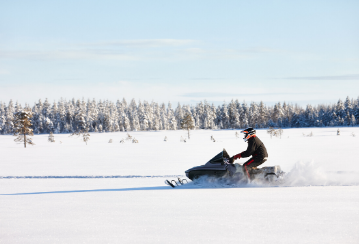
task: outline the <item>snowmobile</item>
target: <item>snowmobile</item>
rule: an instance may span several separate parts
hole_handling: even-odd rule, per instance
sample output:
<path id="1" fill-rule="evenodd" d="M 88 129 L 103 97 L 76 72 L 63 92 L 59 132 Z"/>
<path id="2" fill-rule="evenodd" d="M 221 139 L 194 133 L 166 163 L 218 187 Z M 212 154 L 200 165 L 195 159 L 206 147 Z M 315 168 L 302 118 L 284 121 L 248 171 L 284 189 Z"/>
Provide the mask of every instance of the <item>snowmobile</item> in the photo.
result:
<path id="1" fill-rule="evenodd" d="M 230 164 L 230 158 L 226 150 L 224 148 L 223 151 L 218 154 L 210 160 L 204 165 L 194 167 L 189 169 L 185 171 L 187 177 L 193 181 L 194 181 L 204 176 L 217 178 L 222 179 L 232 179 L 238 181 L 243 179 L 247 180 L 247 178 L 244 174 L 243 167 L 239 163 Z M 281 177 L 284 173 L 281 169 L 279 165 L 270 167 L 254 168 L 249 171 L 250 176 L 250 180 L 259 179 L 269 181 L 273 181 Z"/>

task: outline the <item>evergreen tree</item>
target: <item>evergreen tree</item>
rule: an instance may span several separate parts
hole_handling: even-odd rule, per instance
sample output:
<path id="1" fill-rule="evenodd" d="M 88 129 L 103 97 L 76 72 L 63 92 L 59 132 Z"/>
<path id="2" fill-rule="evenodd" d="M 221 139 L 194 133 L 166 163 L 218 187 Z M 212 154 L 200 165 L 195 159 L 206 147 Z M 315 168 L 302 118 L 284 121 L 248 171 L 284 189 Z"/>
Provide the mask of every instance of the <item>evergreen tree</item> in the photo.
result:
<path id="1" fill-rule="evenodd" d="M 351 116 L 350 124 L 351 126 L 355 126 L 356 124 L 356 120 L 354 115 Z"/>
<path id="2" fill-rule="evenodd" d="M 166 108 L 164 103 L 162 103 L 160 110 L 160 117 L 162 124 L 162 128 L 163 130 L 167 130 L 169 129 L 169 125 L 168 120 Z"/>
<path id="3" fill-rule="evenodd" d="M 122 124 L 125 132 L 126 131 L 130 131 L 131 129 L 130 121 L 126 114 L 124 114 L 123 118 L 123 122 Z"/>
<path id="4" fill-rule="evenodd" d="M 242 128 L 246 128 L 249 127 L 249 119 L 248 121 L 249 113 L 249 109 L 247 104 L 244 100 L 241 106 L 241 110 L 240 117 Z"/>
<path id="5" fill-rule="evenodd" d="M 254 128 L 258 127 L 259 115 L 259 110 L 257 104 L 254 102 L 252 102 L 249 109 L 249 125 Z"/>
<path id="6" fill-rule="evenodd" d="M 173 109 L 172 111 L 172 106 L 170 102 L 169 102 L 167 110 L 169 129 L 172 130 L 176 130 L 177 128 L 177 120 L 175 116 Z"/>
<path id="7" fill-rule="evenodd" d="M 264 104 L 262 100 L 259 104 L 258 113 L 258 127 L 261 128 L 265 128 L 266 126 L 267 109 Z"/>
<path id="8" fill-rule="evenodd" d="M 9 104 L 5 111 L 5 124 L 4 128 L 5 134 L 10 134 L 12 133 L 14 129 L 14 125 L 13 123 L 15 110 L 13 104 L 12 100 L 10 100 Z"/>
<path id="9" fill-rule="evenodd" d="M 178 105 L 174 113 L 176 120 L 176 124 L 179 126 L 181 126 L 181 122 L 183 118 L 183 113 L 182 108 L 179 102 Z"/>
<path id="10" fill-rule="evenodd" d="M 31 127 L 32 126 L 31 121 L 32 115 L 33 117 L 32 111 L 28 110 L 29 111 L 22 111 L 15 113 L 14 120 L 13 118 L 14 132 L 14 136 L 18 137 L 14 140 L 17 142 L 24 142 L 24 146 L 26 149 L 26 144 L 34 145 L 31 138 L 25 136 L 28 136 L 26 135 L 33 136 L 33 129 L 29 127 Z"/>
<path id="11" fill-rule="evenodd" d="M 283 113 L 280 101 L 279 103 L 275 104 L 273 109 L 272 120 L 276 126 L 281 127 L 282 125 L 282 121 Z"/>
<path id="12" fill-rule="evenodd" d="M 187 113 L 186 115 L 181 122 L 181 127 L 182 129 L 186 129 L 188 132 L 188 139 L 190 139 L 190 130 L 194 129 L 195 128 L 194 123 L 194 122 L 193 118 L 191 114 Z"/>
<path id="13" fill-rule="evenodd" d="M 336 111 L 335 111 L 337 115 L 338 116 L 342 118 L 346 116 L 346 113 L 344 104 L 340 98 L 339 100 L 336 107 Z"/>
<path id="14" fill-rule="evenodd" d="M 230 128 L 230 119 L 228 109 L 226 104 L 224 103 L 222 106 L 222 112 L 221 117 L 222 127 L 223 129 L 227 129 Z"/>
<path id="15" fill-rule="evenodd" d="M 230 104 L 229 103 L 228 108 L 229 122 L 231 128 L 235 128 L 236 129 L 240 128 L 240 124 L 239 115 L 237 108 L 236 103 L 232 100 Z"/>
<path id="16" fill-rule="evenodd" d="M 354 110 L 353 113 L 355 117 L 356 121 L 359 121 L 359 96 L 355 101 L 355 102 L 353 110 Z"/>

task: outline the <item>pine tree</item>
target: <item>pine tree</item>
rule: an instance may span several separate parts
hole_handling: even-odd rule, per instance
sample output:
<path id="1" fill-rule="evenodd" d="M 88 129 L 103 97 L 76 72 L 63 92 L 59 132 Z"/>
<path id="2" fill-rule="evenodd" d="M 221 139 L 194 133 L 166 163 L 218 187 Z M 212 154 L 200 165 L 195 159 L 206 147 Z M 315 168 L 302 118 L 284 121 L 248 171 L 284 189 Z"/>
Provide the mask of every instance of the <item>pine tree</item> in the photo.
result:
<path id="1" fill-rule="evenodd" d="M 229 123 L 231 128 L 235 128 L 236 129 L 240 128 L 240 124 L 239 115 L 237 108 L 236 103 L 232 100 L 230 104 L 228 105 L 228 109 L 229 119 L 230 123 Z"/>
<path id="2" fill-rule="evenodd" d="M 188 132 L 188 139 L 190 139 L 190 130 L 194 129 L 195 128 L 194 123 L 193 117 L 188 112 L 185 117 L 182 119 L 181 123 L 181 127 L 182 129 L 186 129 Z"/>
<path id="3" fill-rule="evenodd" d="M 176 123 L 179 127 L 181 124 L 181 122 L 183 118 L 183 113 L 182 108 L 179 102 L 178 105 L 174 113 L 174 115 L 177 121 L 176 122 Z"/>
<path id="4" fill-rule="evenodd" d="M 347 96 L 346 100 L 344 104 L 345 110 L 345 119 L 346 123 L 348 126 L 352 124 L 351 123 L 352 117 L 351 119 L 353 112 L 353 105 L 349 97 Z"/>
<path id="5" fill-rule="evenodd" d="M 131 130 L 130 121 L 126 114 L 124 114 L 123 119 L 123 127 L 125 131 L 129 131 Z"/>
<path id="6" fill-rule="evenodd" d="M 24 146 L 26 149 L 26 144 L 35 145 L 32 141 L 32 139 L 28 137 L 27 139 L 26 135 L 33 136 L 33 128 L 29 128 L 33 125 L 31 123 L 31 119 L 33 115 L 31 111 L 27 109 L 27 111 L 24 110 L 19 112 L 15 113 L 15 116 L 13 120 L 14 130 L 14 136 L 18 136 L 17 137 L 14 141 L 19 142 L 24 142 Z"/>
<path id="7" fill-rule="evenodd" d="M 138 108 L 138 114 L 140 126 L 140 129 L 144 131 L 148 130 L 148 124 L 149 126 L 148 120 L 146 115 L 144 106 L 142 105 L 141 101 L 139 101 Z"/>
<path id="8" fill-rule="evenodd" d="M 352 126 L 354 126 L 358 123 L 357 122 L 354 115 L 352 115 L 352 120 L 351 118 Z"/>
<path id="9" fill-rule="evenodd" d="M 14 127 L 13 120 L 14 122 L 14 114 L 15 112 L 12 100 L 10 100 L 9 104 L 5 111 L 5 119 L 4 132 L 5 134 L 9 134 L 13 133 Z"/>
<path id="10" fill-rule="evenodd" d="M 4 115 L 0 115 L 0 134 L 3 134 L 4 132 L 4 131 L 5 120 L 6 122 L 5 117 Z"/>
<path id="11" fill-rule="evenodd" d="M 306 127 L 311 127 L 315 126 L 315 121 L 316 119 L 315 112 L 312 106 L 311 105 L 307 105 L 307 107 L 305 111 L 305 115 L 304 115 L 306 122 Z"/>
<path id="12" fill-rule="evenodd" d="M 252 102 L 249 109 L 249 125 L 254 128 L 258 127 L 259 116 L 259 112 L 258 105 L 254 102 Z"/>
<path id="13" fill-rule="evenodd" d="M 257 121 L 259 128 L 265 128 L 267 123 L 266 122 L 266 116 L 267 110 L 262 100 L 259 105 L 258 112 L 258 123 Z"/>
<path id="14" fill-rule="evenodd" d="M 164 130 L 168 130 L 169 128 L 168 119 L 165 105 L 163 102 L 160 109 L 160 119 L 162 123 L 162 129 Z"/>
<path id="15" fill-rule="evenodd" d="M 174 111 L 173 111 L 171 103 L 169 102 L 168 104 L 167 111 L 168 125 L 170 130 L 176 130 L 177 128 L 177 121 L 175 117 Z"/>
<path id="16" fill-rule="evenodd" d="M 283 113 L 280 101 L 279 103 L 275 104 L 274 107 L 272 117 L 272 121 L 279 127 L 283 126 L 282 125 L 282 121 Z"/>
<path id="17" fill-rule="evenodd" d="M 346 116 L 346 113 L 344 104 L 341 99 L 339 99 L 336 107 L 336 111 L 335 111 L 337 115 L 338 116 L 342 118 Z"/>
<path id="18" fill-rule="evenodd" d="M 230 128 L 230 119 L 227 106 L 224 102 L 224 104 L 222 106 L 221 112 L 222 110 L 221 117 L 222 127 L 223 129 L 227 129 Z"/>
<path id="19" fill-rule="evenodd" d="M 344 104 L 346 114 L 350 114 L 350 117 L 353 113 L 353 105 L 348 95 L 346 98 L 346 100 Z"/>
<path id="20" fill-rule="evenodd" d="M 204 112 L 205 113 L 204 105 L 201 100 L 200 103 L 197 104 L 196 109 L 196 118 L 197 116 L 196 123 L 198 128 L 201 129 L 205 129 L 204 124 L 205 116 Z"/>
<path id="21" fill-rule="evenodd" d="M 248 121 L 249 114 L 248 109 L 249 111 L 247 103 L 244 100 L 241 106 L 240 120 L 242 128 L 247 128 L 249 125 L 249 119 Z"/>
<path id="22" fill-rule="evenodd" d="M 355 101 L 354 107 L 353 110 L 354 110 L 353 113 L 356 119 L 356 121 L 359 121 L 359 96 Z"/>

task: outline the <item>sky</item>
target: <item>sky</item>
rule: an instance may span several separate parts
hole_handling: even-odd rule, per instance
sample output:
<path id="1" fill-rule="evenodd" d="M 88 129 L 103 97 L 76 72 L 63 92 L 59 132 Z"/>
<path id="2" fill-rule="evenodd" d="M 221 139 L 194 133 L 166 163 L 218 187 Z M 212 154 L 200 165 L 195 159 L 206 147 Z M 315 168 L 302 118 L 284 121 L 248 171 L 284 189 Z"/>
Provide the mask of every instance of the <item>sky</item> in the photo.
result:
<path id="1" fill-rule="evenodd" d="M 83 0 L 61 1 L 12 1 L 0 0 L 0 101 L 7 103 L 11 100 L 32 105 L 40 99 L 48 98 L 50 102 L 66 99 L 89 99 L 117 101 L 125 98 L 128 102 L 132 99 L 169 103 L 194 104 L 205 100 L 218 105 L 234 99 L 272 104 L 279 102 L 295 103 L 304 106 L 308 104 L 332 104 L 348 96 L 355 99 L 359 97 L 359 0 L 334 1 L 330 0 L 277 1 L 273 0 L 254 1 L 186 1 L 137 1 L 107 0 L 99 1 Z"/>

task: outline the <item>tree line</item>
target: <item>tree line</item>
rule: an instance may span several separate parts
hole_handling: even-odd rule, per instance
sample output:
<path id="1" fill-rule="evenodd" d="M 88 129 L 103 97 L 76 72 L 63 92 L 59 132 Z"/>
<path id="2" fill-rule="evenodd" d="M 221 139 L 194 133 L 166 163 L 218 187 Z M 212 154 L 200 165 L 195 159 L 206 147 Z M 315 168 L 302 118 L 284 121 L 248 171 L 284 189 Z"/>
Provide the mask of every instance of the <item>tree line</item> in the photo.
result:
<path id="1" fill-rule="evenodd" d="M 34 134 L 49 133 L 72 133 L 85 130 L 89 132 L 143 131 L 150 130 L 177 130 L 182 128 L 184 118 L 191 121 L 191 128 L 198 129 L 237 129 L 249 127 L 260 128 L 278 127 L 283 128 L 340 126 L 356 126 L 359 122 L 359 99 L 351 99 L 347 97 L 344 102 L 340 98 L 336 104 L 312 106 L 308 105 L 304 108 L 295 104 L 279 103 L 272 106 L 268 106 L 262 102 L 252 102 L 248 104 L 244 101 L 233 100 L 217 107 L 205 101 L 199 103 L 194 106 L 178 104 L 176 108 L 172 107 L 171 102 L 167 105 L 154 102 L 141 101 L 137 102 L 133 99 L 128 104 L 125 98 L 114 103 L 110 101 L 82 100 L 68 100 L 61 99 L 57 102 L 49 103 L 48 98 L 44 102 L 40 100 L 32 106 L 25 104 L 24 108 L 18 102 L 14 103 L 11 99 L 8 105 L 0 102 L 0 134 L 14 134 L 16 129 L 14 125 L 15 113 L 25 110 L 32 110 L 31 121 Z"/>

